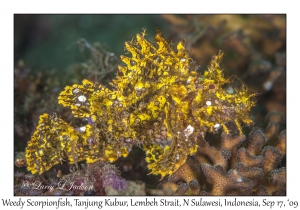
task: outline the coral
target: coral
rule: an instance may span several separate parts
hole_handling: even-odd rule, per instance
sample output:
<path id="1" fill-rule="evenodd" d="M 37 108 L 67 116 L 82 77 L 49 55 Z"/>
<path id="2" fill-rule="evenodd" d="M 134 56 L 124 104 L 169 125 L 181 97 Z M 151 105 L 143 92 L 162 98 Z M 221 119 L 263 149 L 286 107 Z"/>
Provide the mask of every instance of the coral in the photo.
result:
<path id="1" fill-rule="evenodd" d="M 23 167 L 27 166 L 26 163 L 25 157 L 25 153 L 24 152 L 20 152 L 16 154 L 15 159 L 15 166 L 19 167 Z"/>
<path id="2" fill-rule="evenodd" d="M 126 192 L 131 194 L 135 194 L 133 188 L 139 185 L 127 181 L 121 178 L 120 174 L 118 170 L 115 166 L 98 162 L 83 166 L 77 169 L 74 166 L 71 170 L 71 173 L 65 175 L 61 174 L 61 177 L 49 178 L 47 179 L 40 175 L 34 174 L 35 175 L 16 172 L 15 176 L 15 195 L 61 195 L 117 195 L 123 192 Z M 145 193 L 145 189 L 143 187 L 136 189 L 136 193 L 140 193 L 141 194 Z"/>
<path id="3" fill-rule="evenodd" d="M 162 180 L 160 184 L 159 189 L 163 189 L 168 188 L 173 189 L 174 194 L 181 195 L 185 194 L 186 195 L 196 195 L 200 193 L 200 186 L 198 181 L 201 177 L 199 175 L 201 171 L 199 161 L 196 159 L 192 157 L 188 156 L 186 163 L 181 166 L 177 171 L 166 179 Z M 172 184 L 175 183 L 177 184 Z"/>
<path id="4" fill-rule="evenodd" d="M 224 77 L 220 64 L 223 54 L 222 50 L 214 55 L 207 69 L 203 74 L 199 74 L 194 68 L 189 54 L 182 42 L 177 43 L 176 52 L 158 31 L 155 37 L 155 45 L 145 39 L 146 32 L 144 30 L 141 34 L 137 34 L 136 39 L 125 43 L 125 48 L 132 57 L 120 56 L 126 66 L 120 66 L 116 78 L 110 82 L 110 87 L 103 86 L 97 82 L 83 80 L 82 84 L 75 84 L 67 87 L 59 94 L 58 103 L 72 110 L 74 117 L 81 119 L 84 125 L 75 128 L 54 114 L 44 114 L 40 116 L 39 123 L 26 149 L 26 158 L 29 172 L 40 174 L 48 170 L 54 165 L 66 160 L 71 164 L 84 160 L 89 164 L 100 160 L 112 162 L 122 156 L 126 158 L 133 145 L 142 146 L 146 153 L 146 159 L 149 168 L 153 174 L 159 174 L 163 177 L 171 175 L 186 162 L 188 156 L 196 153 L 198 149 L 197 139 L 199 135 L 203 137 L 207 132 L 216 133 L 221 129 L 228 136 L 233 125 L 238 134 L 242 134 L 242 125 L 251 125 L 252 121 L 249 116 L 250 109 L 255 105 L 253 98 L 256 94 L 248 91 L 246 86 L 239 81 Z M 228 143 L 222 147 L 223 156 L 227 159 L 231 156 L 230 149 L 235 146 Z M 187 188 L 186 184 L 181 186 L 183 192 Z"/>
<path id="5" fill-rule="evenodd" d="M 251 180 L 243 179 L 243 177 L 239 174 L 237 170 L 230 170 L 227 174 L 223 173 L 224 172 L 217 169 L 219 168 L 206 164 L 202 164 L 202 169 L 205 175 L 208 179 L 208 182 L 212 183 L 212 189 L 211 194 L 214 195 L 225 195 L 225 192 L 226 194 L 228 190 L 234 190 L 247 191 L 251 188 L 253 184 Z"/>
<path id="6" fill-rule="evenodd" d="M 105 174 L 105 179 L 103 181 L 103 188 L 110 187 L 118 191 L 124 190 L 128 186 L 128 182 L 120 178 L 120 173 L 119 175 L 118 171 L 108 170 Z"/>
<path id="7" fill-rule="evenodd" d="M 286 168 L 285 164 L 286 146 L 286 130 L 279 132 L 282 129 L 284 120 L 283 115 L 277 112 L 272 112 L 267 115 L 265 129 L 253 127 L 247 138 L 242 134 L 227 134 L 223 133 L 220 141 L 214 136 L 212 137 L 207 135 L 203 138 L 199 138 L 199 145 L 197 153 L 193 157 L 189 157 L 195 161 L 187 161 L 171 176 L 162 180 L 160 187 L 161 191 L 168 189 L 175 194 L 179 191 L 185 195 L 199 195 L 199 191 L 192 191 L 195 189 L 191 184 L 191 178 L 199 181 L 198 190 L 201 188 L 200 195 L 286 195 Z M 196 170 L 201 164 L 201 170 Z M 215 144 L 216 146 L 212 146 L 209 144 Z"/>
<path id="8" fill-rule="evenodd" d="M 106 187 L 105 191 L 106 193 L 106 195 L 122 195 L 126 196 L 137 195 L 141 196 L 146 195 L 146 192 L 145 183 L 139 182 L 135 182 L 129 181 L 131 182 L 126 182 L 127 184 L 126 188 L 125 188 L 121 190 L 115 190 L 117 189 L 111 186 Z"/>

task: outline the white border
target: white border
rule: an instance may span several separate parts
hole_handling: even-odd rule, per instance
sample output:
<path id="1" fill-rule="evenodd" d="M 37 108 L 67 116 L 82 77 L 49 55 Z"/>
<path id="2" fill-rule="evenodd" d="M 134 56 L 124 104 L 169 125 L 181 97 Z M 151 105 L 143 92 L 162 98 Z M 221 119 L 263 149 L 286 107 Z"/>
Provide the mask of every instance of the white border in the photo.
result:
<path id="1" fill-rule="evenodd" d="M 1 80 L 0 85 L 2 92 L 1 115 L 1 134 L 0 138 L 1 144 L 0 158 L 1 162 L 0 197 L 1 207 L 2 205 L 2 198 L 10 198 L 17 201 L 20 197 L 12 197 L 13 193 L 13 162 L 12 158 L 13 144 L 13 37 L 13 14 L 18 13 L 113 13 L 202 13 L 225 13 L 229 14 L 252 13 L 287 13 L 287 111 L 287 166 L 287 197 L 267 197 L 267 199 L 277 201 L 290 199 L 299 202 L 298 191 L 300 188 L 299 181 L 300 169 L 298 161 L 300 152 L 299 137 L 296 132 L 299 130 L 299 99 L 298 86 L 300 77 L 299 74 L 299 18 L 296 1 L 263 0 L 239 1 L 236 0 L 232 1 L 217 0 L 211 1 L 193 1 L 189 0 L 181 1 L 159 1 L 155 0 L 149 1 L 104 1 L 72 1 L 35 1 L 31 0 L 23 1 L 9 1 L 5 0 L 0 2 L 1 48 Z M 36 200 L 55 199 L 52 197 L 35 197 Z M 206 200 L 215 200 L 219 197 L 207 197 Z M 252 200 L 252 197 L 243 197 L 243 200 Z M 142 197 L 132 197 L 136 200 L 141 200 Z M 265 199 L 264 197 L 255 197 L 255 199 Z M 173 200 L 176 197 L 166 197 Z M 165 207 L 163 208 L 170 209 L 175 207 Z M 90 200 L 99 199 L 89 197 Z M 142 207 L 150 209 L 154 207 Z"/>

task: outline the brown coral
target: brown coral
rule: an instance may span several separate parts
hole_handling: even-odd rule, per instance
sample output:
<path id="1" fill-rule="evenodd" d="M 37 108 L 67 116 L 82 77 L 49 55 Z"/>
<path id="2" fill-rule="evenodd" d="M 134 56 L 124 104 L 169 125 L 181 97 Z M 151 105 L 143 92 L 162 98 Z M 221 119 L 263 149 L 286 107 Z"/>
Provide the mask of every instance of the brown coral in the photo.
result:
<path id="1" fill-rule="evenodd" d="M 162 188 L 172 186 L 173 192 L 180 192 L 180 194 L 193 195 L 284 195 L 286 190 L 286 171 L 284 159 L 286 152 L 286 134 L 285 130 L 279 133 L 284 119 L 282 115 L 276 112 L 268 113 L 266 120 L 266 129 L 254 128 L 247 137 L 241 135 L 223 134 L 221 139 L 217 143 L 212 140 L 219 140 L 210 136 L 206 136 L 205 138 L 199 137 L 199 145 L 197 153 L 192 158 L 193 162 L 188 161 L 182 166 L 168 179 L 162 180 Z M 197 191 L 192 191 L 192 187 L 189 183 L 195 180 L 200 183 L 197 186 Z M 199 162 L 201 166 L 201 172 L 197 171 L 194 162 Z M 193 176 L 189 175 L 193 172 Z M 200 194 L 198 190 L 201 190 Z M 213 144 L 216 146 L 209 145 Z"/>

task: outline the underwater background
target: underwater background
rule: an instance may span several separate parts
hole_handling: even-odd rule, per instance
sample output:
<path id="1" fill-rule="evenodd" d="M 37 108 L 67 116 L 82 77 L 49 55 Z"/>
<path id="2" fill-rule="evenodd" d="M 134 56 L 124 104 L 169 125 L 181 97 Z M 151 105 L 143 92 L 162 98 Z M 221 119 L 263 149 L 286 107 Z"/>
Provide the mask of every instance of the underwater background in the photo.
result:
<path id="1" fill-rule="evenodd" d="M 24 157 L 25 148 L 38 123 L 39 116 L 44 113 L 55 113 L 68 122 L 75 122 L 70 110 L 57 104 L 57 97 L 66 85 L 79 84 L 84 79 L 95 79 L 103 84 L 107 84 L 114 78 L 118 65 L 123 65 L 120 56 L 124 54 L 124 42 L 129 41 L 144 29 L 147 29 L 147 40 L 153 41 L 156 30 L 160 30 L 165 38 L 174 44 L 183 39 L 192 58 L 199 67 L 198 71 L 203 74 L 212 56 L 222 49 L 225 53 L 221 65 L 225 75 L 237 77 L 245 83 L 251 92 L 258 93 L 257 104 L 251 111 L 251 118 L 254 122 L 254 127 L 261 128 L 264 133 L 270 124 L 270 116 L 278 116 L 271 119 L 275 122 L 277 127 L 272 138 L 276 139 L 281 138 L 285 129 L 286 101 L 286 15 L 201 15 L 197 14 L 179 15 L 119 15 L 115 14 L 105 15 L 79 15 L 45 14 L 41 15 L 17 14 L 14 17 L 14 142 L 15 164 L 15 195 L 26 195 L 37 192 L 21 192 L 18 187 L 27 172 Z M 171 193 L 184 194 L 190 190 L 186 187 L 184 179 L 173 181 L 175 186 L 161 182 L 159 177 L 149 174 L 144 152 L 138 148 L 134 148 L 127 158 L 121 158 L 114 163 L 117 168 L 109 168 L 106 177 L 118 176 L 120 180 L 138 180 L 146 185 L 137 193 L 142 194 L 150 194 L 146 189 L 155 189 L 159 186 L 164 186 L 170 185 L 173 190 L 155 192 L 155 194 Z M 69 165 L 65 162 L 62 166 L 56 166 L 44 175 L 46 182 L 56 177 L 59 171 L 66 175 L 70 174 Z M 277 193 L 285 194 L 285 185 L 280 182 Z M 274 169 L 285 167 L 285 154 L 280 163 Z M 253 127 L 243 129 L 245 136 L 250 135 Z M 98 194 L 110 194 L 102 188 Z M 105 166 L 95 166 L 92 171 Z M 75 176 L 84 176 L 82 171 Z M 202 188 L 209 191 L 209 186 Z M 203 186 L 211 184 L 201 183 Z M 207 138 L 212 138 L 209 133 Z M 79 194 L 85 192 L 75 192 Z"/>

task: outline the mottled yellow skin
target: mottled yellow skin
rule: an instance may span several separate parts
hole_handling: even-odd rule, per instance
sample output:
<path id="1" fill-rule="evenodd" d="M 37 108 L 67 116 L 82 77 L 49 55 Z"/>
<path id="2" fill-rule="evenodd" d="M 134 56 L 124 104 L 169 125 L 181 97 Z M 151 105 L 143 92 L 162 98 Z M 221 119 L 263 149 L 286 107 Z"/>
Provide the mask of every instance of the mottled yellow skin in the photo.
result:
<path id="1" fill-rule="evenodd" d="M 85 159 L 88 163 L 98 160 L 107 160 L 111 162 L 122 156 L 126 157 L 133 145 L 142 145 L 146 153 L 146 159 L 149 168 L 153 174 L 159 174 L 163 177 L 172 174 L 185 162 L 188 155 L 193 155 L 197 150 L 197 135 L 203 135 L 207 132 L 217 132 L 220 128 L 229 133 L 227 122 L 234 122 L 241 133 L 241 123 L 248 125 L 252 123 L 249 117 L 249 111 L 255 104 L 252 100 L 253 94 L 249 94 L 246 87 L 236 88 L 229 79 L 225 78 L 219 65 L 223 55 L 221 51 L 213 57 L 206 71 L 201 75 L 191 68 L 191 59 L 183 43 L 179 41 L 175 51 L 166 41 L 158 31 L 155 37 L 155 45 L 145 39 L 145 30 L 141 34 L 137 34 L 136 39 L 125 43 L 125 47 L 130 57 L 120 56 L 126 66 L 120 66 L 116 77 L 110 84 L 110 88 L 85 80 L 82 85 L 76 84 L 72 86 L 68 86 L 59 94 L 58 103 L 71 109 L 75 117 L 82 118 L 89 118 L 93 123 L 87 126 L 81 132 L 75 129 L 59 118 L 55 123 L 52 118 L 46 114 L 41 116 L 39 124 L 27 146 L 26 153 L 29 171 L 41 173 L 63 160 L 69 159 L 72 164 Z M 46 148 L 47 141 L 39 142 L 38 138 L 42 135 L 41 128 L 45 135 L 49 135 L 57 141 L 52 147 Z M 44 154 L 37 155 L 40 148 L 44 149 Z M 46 119 L 49 124 L 42 124 Z M 37 160 L 46 159 L 45 163 Z M 66 136 L 64 141 L 62 135 Z"/>

